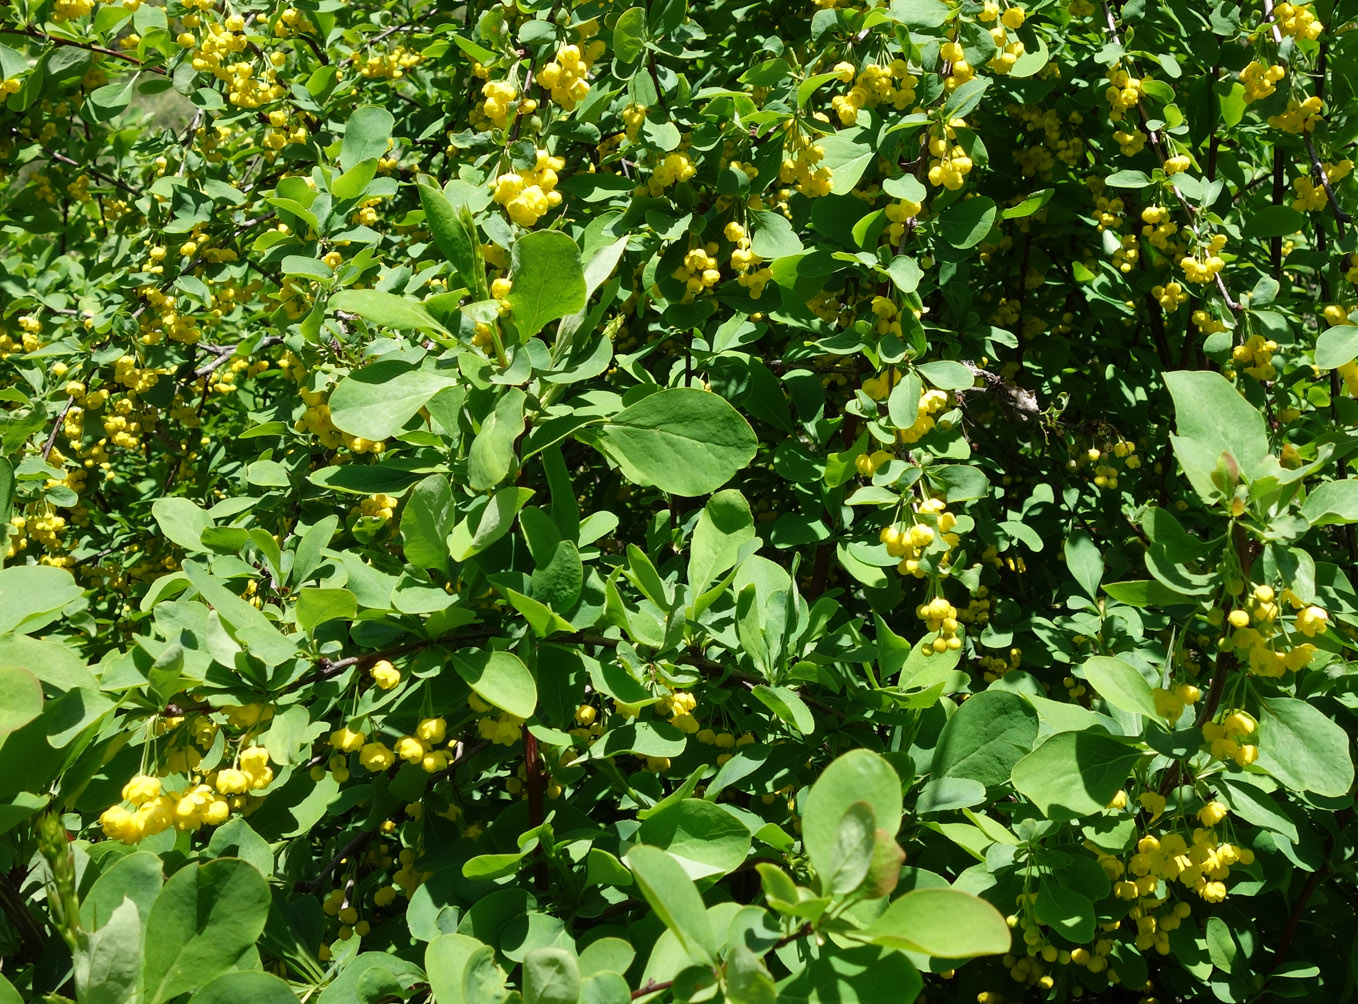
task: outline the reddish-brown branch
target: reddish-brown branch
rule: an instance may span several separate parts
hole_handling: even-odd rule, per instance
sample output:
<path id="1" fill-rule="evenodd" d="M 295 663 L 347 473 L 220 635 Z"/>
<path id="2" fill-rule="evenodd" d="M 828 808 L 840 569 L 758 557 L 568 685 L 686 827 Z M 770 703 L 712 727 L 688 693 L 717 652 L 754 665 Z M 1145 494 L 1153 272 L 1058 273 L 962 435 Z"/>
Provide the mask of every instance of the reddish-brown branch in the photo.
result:
<path id="1" fill-rule="evenodd" d="M 24 36 L 62 46 L 79 48 L 101 55 L 127 62 L 149 72 L 156 73 L 163 76 L 167 75 L 167 71 L 160 67 L 149 64 L 139 58 L 115 50 L 89 43 L 52 35 L 31 27 L 20 28 L 0 26 L 0 33 Z"/>

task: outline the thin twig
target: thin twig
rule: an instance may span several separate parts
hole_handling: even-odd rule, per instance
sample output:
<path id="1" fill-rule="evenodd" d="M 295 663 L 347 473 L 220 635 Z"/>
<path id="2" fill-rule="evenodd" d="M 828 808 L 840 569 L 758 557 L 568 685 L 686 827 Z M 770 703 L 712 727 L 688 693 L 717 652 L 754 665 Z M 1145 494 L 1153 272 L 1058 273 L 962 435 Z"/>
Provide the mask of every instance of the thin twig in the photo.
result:
<path id="1" fill-rule="evenodd" d="M 41 456 L 44 460 L 48 459 L 53 449 L 64 420 L 75 402 L 75 397 L 68 397 L 67 401 L 55 419 L 50 433 L 41 452 Z"/>
<path id="2" fill-rule="evenodd" d="M 93 44 L 65 38 L 49 34 L 31 27 L 19 28 L 0 26 L 0 33 L 25 36 L 63 46 L 78 48 L 131 63 L 141 69 L 164 76 L 167 75 L 167 71 L 128 54 Z"/>

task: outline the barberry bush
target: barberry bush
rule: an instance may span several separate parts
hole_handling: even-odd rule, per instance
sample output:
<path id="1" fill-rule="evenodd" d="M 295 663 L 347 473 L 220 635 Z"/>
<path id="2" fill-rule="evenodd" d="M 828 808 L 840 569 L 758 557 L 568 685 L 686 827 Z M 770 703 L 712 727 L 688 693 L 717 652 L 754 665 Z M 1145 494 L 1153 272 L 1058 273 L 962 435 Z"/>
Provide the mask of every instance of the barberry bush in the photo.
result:
<path id="1" fill-rule="evenodd" d="M 1351 1000 L 1358 982 L 1352 741 L 1358 707 L 1358 477 L 1358 246 L 1350 149 L 1358 139 L 1358 2 L 1004 0 L 504 0 L 0 0 L 0 1000 L 113 1004 L 525 1004 Z"/>

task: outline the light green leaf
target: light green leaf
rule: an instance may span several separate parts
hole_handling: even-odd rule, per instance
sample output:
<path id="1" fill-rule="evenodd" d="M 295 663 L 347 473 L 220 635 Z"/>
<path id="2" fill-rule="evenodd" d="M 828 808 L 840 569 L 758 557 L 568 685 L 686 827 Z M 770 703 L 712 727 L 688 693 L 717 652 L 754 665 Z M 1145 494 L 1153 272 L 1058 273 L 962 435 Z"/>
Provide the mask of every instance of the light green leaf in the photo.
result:
<path id="1" fill-rule="evenodd" d="M 1019 694 L 992 689 L 973 696 L 961 705 L 948 721 L 938 739 L 931 773 L 934 778 L 957 778 L 970 779 L 991 787 L 1007 782 L 1015 764 L 1031 751 L 1038 734 L 1037 713 Z"/>
<path id="2" fill-rule="evenodd" d="M 901 780 L 889 763 L 877 754 L 865 749 L 855 749 L 842 755 L 832 762 L 815 782 L 807 796 L 803 821 L 803 844 L 817 874 L 825 876 L 832 875 L 837 866 L 836 853 L 840 821 L 850 806 L 861 800 L 871 807 L 877 826 L 893 838 L 900 827 L 903 802 Z"/>
<path id="3" fill-rule="evenodd" d="M 178 497 L 158 498 L 151 507 L 153 517 L 166 537 L 189 552 L 201 552 L 206 550 L 201 542 L 202 531 L 214 525 L 213 521 L 206 511 L 188 498 Z"/>
<path id="4" fill-rule="evenodd" d="M 422 569 L 445 570 L 448 564 L 447 537 L 454 527 L 456 517 L 450 481 L 446 475 L 431 475 L 413 488 L 402 512 L 400 525 L 401 529 L 402 549 L 407 561 Z"/>
<path id="5" fill-rule="evenodd" d="M 1137 669 L 1126 661 L 1111 657 L 1093 656 L 1084 663 L 1083 672 L 1086 679 L 1098 694 L 1109 704 L 1123 711 L 1155 718 L 1157 713 L 1150 686 Z"/>
<path id="6" fill-rule="evenodd" d="M 1311 490 L 1302 506 L 1302 514 L 1313 526 L 1358 523 L 1358 479 L 1324 482 Z"/>
<path id="7" fill-rule="evenodd" d="M 510 388 L 503 393 L 492 412 L 484 421 L 470 448 L 468 459 L 468 483 L 474 490 L 483 491 L 496 487 L 507 475 L 514 461 L 514 445 L 524 429 L 524 404 L 527 396 L 519 388 Z"/>
<path id="8" fill-rule="evenodd" d="M 475 294 L 474 299 L 484 299 L 485 276 L 483 267 L 479 267 L 478 249 L 475 244 L 475 229 L 469 230 L 462 215 L 439 189 L 429 184 L 418 184 L 421 203 L 426 215 L 426 221 L 438 247 L 453 267 L 464 285 Z"/>
<path id="9" fill-rule="evenodd" d="M 269 886 L 259 872 L 241 859 L 221 858 L 202 864 L 187 864 L 168 879 L 154 903 L 146 925 L 143 978 L 146 1004 L 161 1004 L 187 992 L 202 988 L 217 976 L 234 966 L 237 959 L 256 942 L 264 927 L 270 904 Z"/>
<path id="10" fill-rule="evenodd" d="M 1174 401 L 1178 435 L 1171 438 L 1181 465 L 1197 493 L 1207 501 L 1219 494 L 1211 479 L 1222 452 L 1230 454 L 1246 477 L 1251 477 L 1270 451 L 1263 415 L 1243 398 L 1231 383 L 1218 373 L 1210 371 L 1174 371 L 1165 374 L 1164 379 Z"/>
<path id="11" fill-rule="evenodd" d="M 710 961 L 716 957 L 716 944 L 701 895 L 678 861 L 660 848 L 638 843 L 627 852 L 626 861 L 644 897 L 665 925 L 675 934 L 690 956 Z"/>
<path id="12" fill-rule="evenodd" d="M 922 978 L 908 957 L 898 950 L 865 945 L 860 948 L 827 951 L 814 958 L 798 973 L 782 981 L 777 988 L 777 1004 L 880 1004 L 884 1002 L 910 1002 L 915 1000 L 922 986 Z"/>
<path id="13" fill-rule="evenodd" d="M 427 366 L 415 369 L 403 360 L 379 360 L 353 372 L 339 382 L 330 397 L 331 421 L 341 431 L 373 441 L 383 441 L 396 434 L 437 393 L 459 383 L 453 372 L 441 372 Z"/>
<path id="14" fill-rule="evenodd" d="M 711 392 L 689 388 L 670 388 L 653 393 L 608 419 L 595 433 L 605 450 L 621 467 L 625 476 L 638 484 L 655 486 L 671 494 L 686 496 L 704 495 L 721 487 L 751 461 L 757 448 L 757 440 L 748 422 L 723 398 Z"/>
<path id="15" fill-rule="evenodd" d="M 541 947 L 529 951 L 524 958 L 522 982 L 524 1004 L 577 1004 L 581 990 L 581 977 L 576 956 L 562 948 L 552 947 Z"/>
<path id="16" fill-rule="evenodd" d="M 646 11 L 641 7 L 631 7 L 620 14 L 614 25 L 613 34 L 613 54 L 616 61 L 623 64 L 636 62 L 644 50 L 646 27 Z"/>
<path id="17" fill-rule="evenodd" d="M 47 625 L 58 617 L 62 609 L 82 595 L 83 591 L 75 582 L 70 572 L 64 569 L 45 565 L 16 565 L 0 569 L 0 636 L 12 632 L 29 633 Z"/>
<path id="18" fill-rule="evenodd" d="M 732 489 L 716 493 L 707 501 L 694 529 L 689 547 L 688 582 L 694 596 L 700 595 L 720 576 L 734 566 L 743 545 L 755 537 L 754 521 L 748 502 L 739 491 Z"/>
<path id="19" fill-rule="evenodd" d="M 586 304 L 587 290 L 578 247 L 570 236 L 560 231 L 543 231 L 528 233 L 517 240 L 512 249 L 511 273 L 512 287 L 507 299 L 512 309 L 512 317 L 521 338 L 526 340 L 539 332 L 545 324 L 579 311 Z"/>
<path id="20" fill-rule="evenodd" d="M 878 945 L 919 952 L 938 958 L 957 959 L 1006 953 L 1011 948 L 1012 935 L 1003 916 L 990 904 L 969 893 L 950 888 L 934 887 L 913 890 L 893 901 L 882 915 L 866 928 L 849 936 Z"/>
<path id="21" fill-rule="evenodd" d="M 1314 353 L 1315 365 L 1322 369 L 1334 369 L 1344 365 L 1358 357 L 1358 325 L 1346 323 L 1341 325 L 1331 327 L 1321 333 L 1317 340 Z"/>
<path id="22" fill-rule="evenodd" d="M 750 693 L 772 711 L 786 724 L 794 728 L 803 735 L 809 735 L 815 731 L 815 720 L 806 704 L 796 692 L 787 687 L 758 684 Z"/>
<path id="23" fill-rule="evenodd" d="M 419 303 L 393 293 L 370 289 L 346 289 L 332 294 L 326 303 L 329 310 L 356 314 L 379 326 L 406 330 L 411 329 L 450 337 L 450 332 Z"/>
<path id="24" fill-rule="evenodd" d="M 1049 818 L 1059 820 L 1073 818 L 1103 810 L 1122 787 L 1141 754 L 1113 737 L 1093 731 L 1061 733 L 1054 735 L 1013 767 L 1012 778 L 1014 787 L 1033 802 Z"/>
<path id="25" fill-rule="evenodd" d="M 1350 755 L 1348 733 L 1317 707 L 1305 701 L 1288 698 L 1276 698 L 1265 701 L 1259 719 L 1259 754 L 1258 765 L 1290 787 L 1328 797 L 1341 797 L 1347 794 L 1354 781 L 1354 767 Z"/>
<path id="26" fill-rule="evenodd" d="M 388 150 L 395 118 L 384 108 L 376 106 L 360 106 L 352 112 L 345 127 L 340 156 L 341 170 L 348 171 L 364 160 L 385 156 Z"/>
<path id="27" fill-rule="evenodd" d="M 996 216 L 996 206 L 993 200 L 983 196 L 977 196 L 957 203 L 944 212 L 939 219 L 940 232 L 945 240 L 954 247 L 962 249 L 973 247 L 981 242 L 991 230 Z"/>
<path id="28" fill-rule="evenodd" d="M 213 980 L 191 998 L 189 1004 L 262 1004 L 297 1004 L 298 997 L 284 980 L 270 973 L 238 971 L 226 973 Z"/>
<path id="29" fill-rule="evenodd" d="M 27 669 L 17 666 L 0 664 L 0 736 L 13 732 L 37 718 L 42 713 L 43 695 L 40 680 Z"/>
<path id="30" fill-rule="evenodd" d="M 745 862 L 751 843 L 749 830 L 742 822 L 720 805 L 701 799 L 683 798 L 649 814 L 642 824 L 637 838 L 640 842 L 661 848 L 677 861 L 690 879 L 697 880 L 729 873 Z"/>
<path id="31" fill-rule="evenodd" d="M 532 716 L 537 704 L 537 687 L 532 675 L 522 661 L 512 653 L 477 650 L 465 650 L 452 655 L 453 665 L 460 676 L 484 701 L 517 717 L 526 719 Z"/>

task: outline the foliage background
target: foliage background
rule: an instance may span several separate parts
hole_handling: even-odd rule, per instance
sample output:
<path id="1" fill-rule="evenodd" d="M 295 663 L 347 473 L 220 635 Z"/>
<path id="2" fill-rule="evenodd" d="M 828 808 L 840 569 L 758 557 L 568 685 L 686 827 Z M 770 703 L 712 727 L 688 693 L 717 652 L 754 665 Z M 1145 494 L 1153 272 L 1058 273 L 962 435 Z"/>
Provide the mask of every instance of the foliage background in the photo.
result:
<path id="1" fill-rule="evenodd" d="M 480 1002 L 1015 1000 L 1349 1000 L 1358 981 L 1352 826 L 1357 482 L 1348 476 L 1358 379 L 1353 206 L 1355 4 L 857 1 L 424 3 L 10 0 L 0 8 L 0 544 L 0 1001 Z"/>

